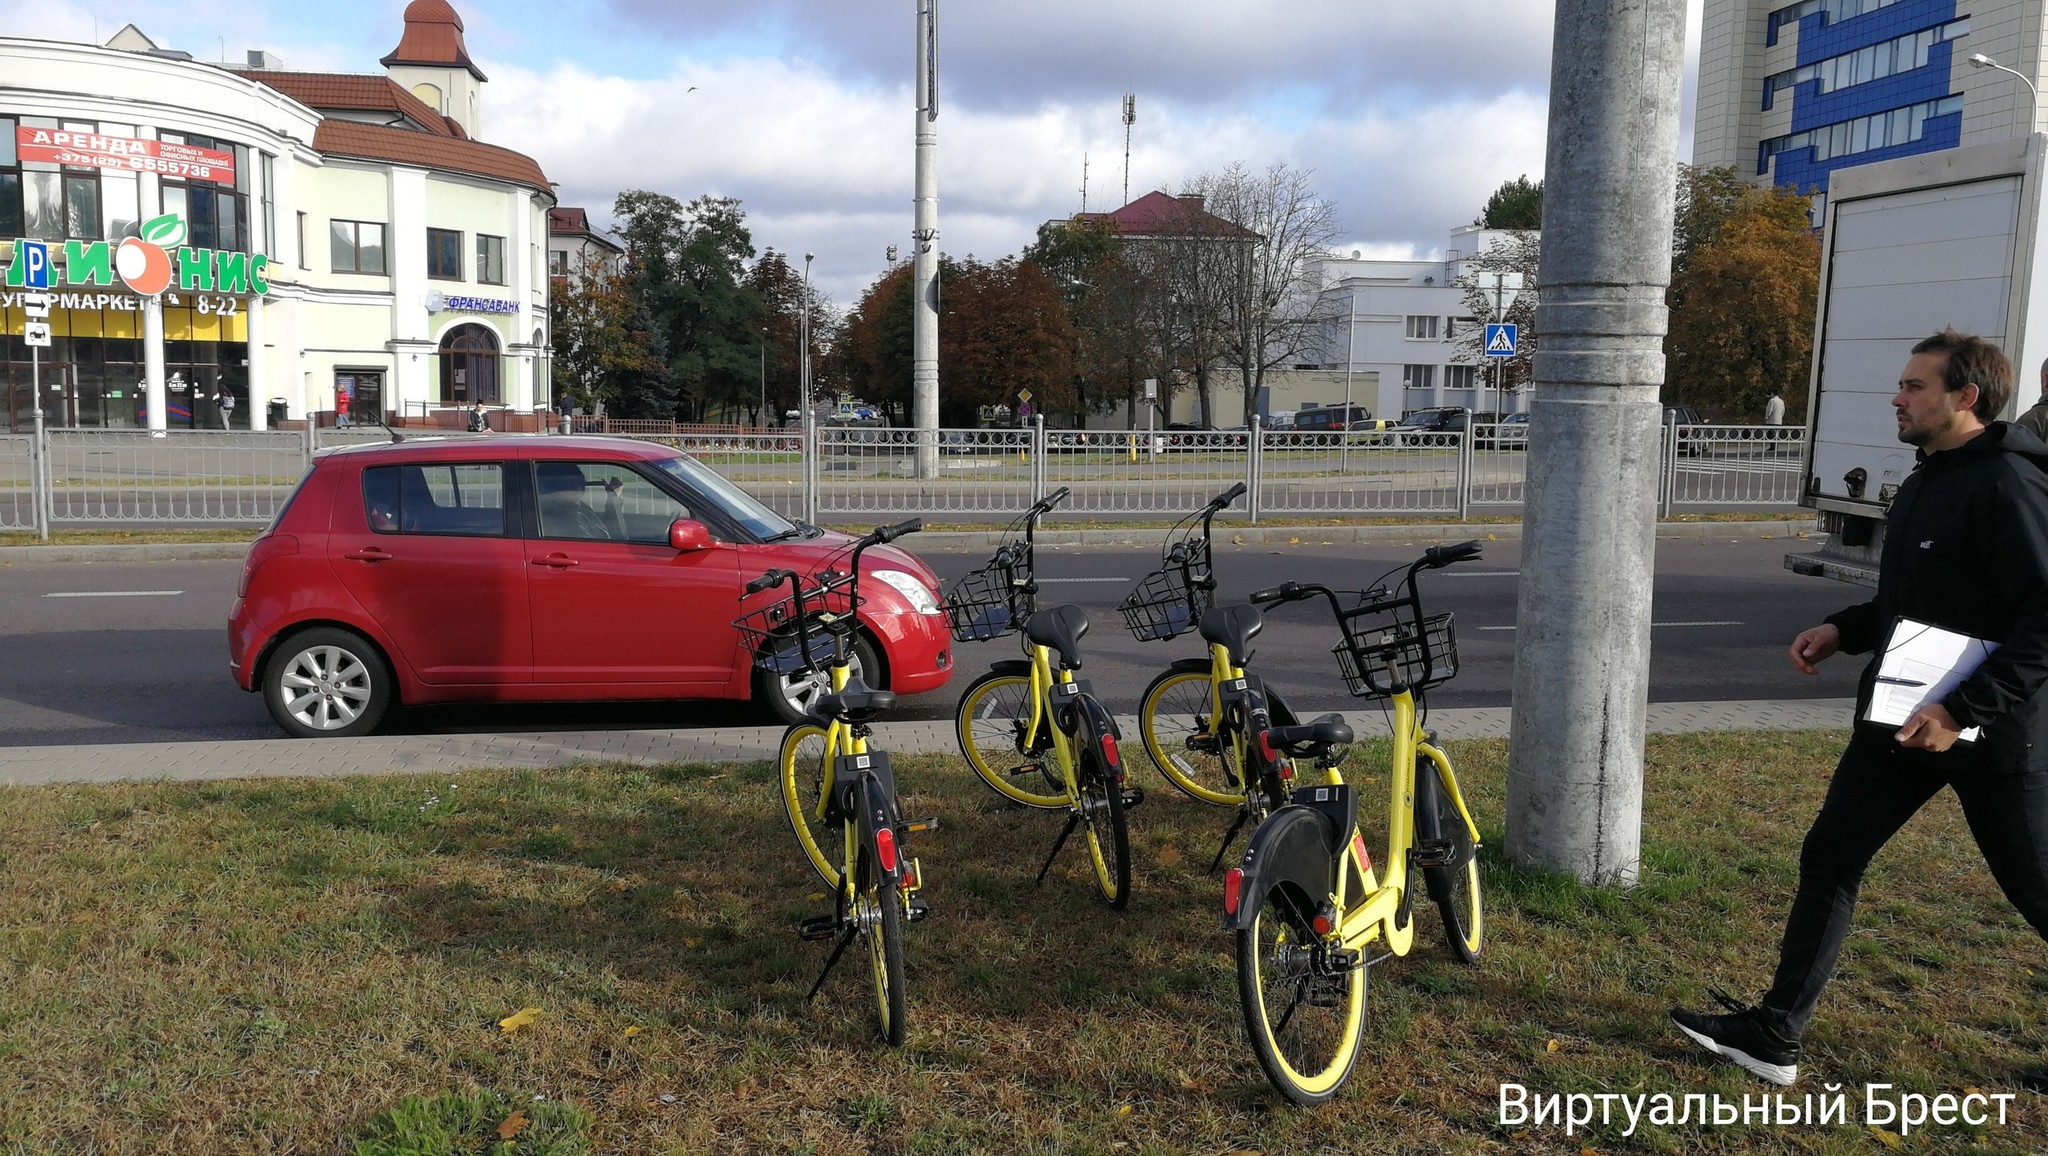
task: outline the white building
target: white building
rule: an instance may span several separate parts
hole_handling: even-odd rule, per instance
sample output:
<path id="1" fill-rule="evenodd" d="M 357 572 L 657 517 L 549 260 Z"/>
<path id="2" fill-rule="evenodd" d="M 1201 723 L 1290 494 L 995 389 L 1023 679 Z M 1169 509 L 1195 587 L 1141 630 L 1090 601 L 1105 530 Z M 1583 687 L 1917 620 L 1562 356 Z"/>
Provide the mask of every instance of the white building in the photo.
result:
<path id="1" fill-rule="evenodd" d="M 466 55 L 460 19 L 443 0 L 414 0 L 384 74 L 288 73 L 263 52 L 235 70 L 159 49 L 131 25 L 103 47 L 0 37 L 0 247 L 10 283 L 0 290 L 0 360 L 5 362 L 10 427 L 32 420 L 19 249 L 46 248 L 57 268 L 43 403 L 46 421 L 66 426 L 265 426 L 274 406 L 289 420 L 331 421 L 339 405 L 357 419 L 436 420 L 478 400 L 530 417 L 546 404 L 548 180 L 531 158 L 478 141 L 485 78 Z M 117 242 L 153 230 L 123 247 L 158 250 L 173 265 L 173 280 L 158 299 L 105 259 Z M 238 402 L 226 415 L 216 401 L 223 389 Z"/>
<path id="2" fill-rule="evenodd" d="M 581 277 L 596 269 L 615 275 L 624 268 L 625 250 L 619 243 L 590 227 L 587 211 L 580 207 L 558 206 L 548 210 L 548 272 L 551 277 Z"/>

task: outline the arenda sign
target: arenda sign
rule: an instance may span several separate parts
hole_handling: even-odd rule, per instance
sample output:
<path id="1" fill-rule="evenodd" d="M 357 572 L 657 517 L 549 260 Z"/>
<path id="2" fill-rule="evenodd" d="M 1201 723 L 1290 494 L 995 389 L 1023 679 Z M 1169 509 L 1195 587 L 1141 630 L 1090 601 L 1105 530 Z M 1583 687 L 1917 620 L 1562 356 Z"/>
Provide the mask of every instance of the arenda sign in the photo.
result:
<path id="1" fill-rule="evenodd" d="M 117 279 L 129 289 L 146 297 L 156 296 L 173 286 L 185 292 L 265 295 L 269 289 L 267 274 L 269 256 L 180 246 L 187 233 L 185 222 L 173 213 L 143 222 L 139 236 L 116 241 L 61 241 L 61 277 L 53 276 L 52 283 L 73 287 L 110 286 Z M 24 247 L 60 244 L 31 240 L 16 240 L 13 259 L 6 271 L 5 286 L 23 288 L 28 275 Z"/>

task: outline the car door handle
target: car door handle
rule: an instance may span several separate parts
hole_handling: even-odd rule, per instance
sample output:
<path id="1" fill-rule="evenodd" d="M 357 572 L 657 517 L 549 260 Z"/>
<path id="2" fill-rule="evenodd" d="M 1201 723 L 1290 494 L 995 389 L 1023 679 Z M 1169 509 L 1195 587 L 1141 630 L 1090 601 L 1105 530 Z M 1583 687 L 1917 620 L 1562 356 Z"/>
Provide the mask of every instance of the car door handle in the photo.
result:
<path id="1" fill-rule="evenodd" d="M 577 566 L 580 562 L 561 553 L 557 552 L 534 560 L 534 564 L 544 566 L 561 569 L 565 569 Z"/>
<path id="2" fill-rule="evenodd" d="M 346 553 L 343 557 L 350 560 L 359 560 L 373 563 L 388 560 L 394 556 L 380 548 L 371 546 Z"/>

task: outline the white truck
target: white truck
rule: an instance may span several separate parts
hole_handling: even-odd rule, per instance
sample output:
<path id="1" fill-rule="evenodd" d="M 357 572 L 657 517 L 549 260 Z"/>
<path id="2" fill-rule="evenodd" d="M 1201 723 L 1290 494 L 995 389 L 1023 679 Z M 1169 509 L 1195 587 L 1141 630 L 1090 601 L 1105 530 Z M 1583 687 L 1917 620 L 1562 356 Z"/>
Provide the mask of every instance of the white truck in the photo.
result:
<path id="1" fill-rule="evenodd" d="M 1787 555 L 1787 569 L 1875 586 L 1887 506 L 1914 465 L 1914 448 L 1899 441 L 1890 400 L 1912 344 L 1948 325 L 1999 344 L 2015 366 L 2015 396 L 2007 419 L 2033 404 L 2040 392 L 2039 360 L 2048 350 L 2048 254 L 2042 253 L 2043 160 L 2048 134 L 2031 135 L 1838 170 L 1831 177 L 1826 211 L 1815 349 L 1809 395 L 1803 505 L 1816 510 L 1826 542 L 1818 552 Z"/>

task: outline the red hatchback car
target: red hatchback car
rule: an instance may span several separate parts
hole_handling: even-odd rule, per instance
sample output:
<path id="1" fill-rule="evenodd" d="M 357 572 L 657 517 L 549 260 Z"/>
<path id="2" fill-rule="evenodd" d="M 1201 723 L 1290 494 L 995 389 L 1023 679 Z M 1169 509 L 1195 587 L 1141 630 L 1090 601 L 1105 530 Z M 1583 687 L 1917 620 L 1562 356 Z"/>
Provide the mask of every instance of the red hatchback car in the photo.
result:
<path id="1" fill-rule="evenodd" d="M 742 586 L 771 568 L 820 572 L 852 541 L 848 536 L 789 521 L 679 450 L 648 442 L 594 437 L 485 437 L 346 447 L 323 452 L 247 557 L 229 623 L 230 669 L 242 689 L 261 692 L 273 719 L 292 736 L 348 736 L 370 732 L 393 706 L 435 703 L 690 699 L 756 700 L 784 722 L 801 720 L 819 680 L 758 672 L 731 621 L 740 615 Z M 906 550 L 879 546 L 863 554 L 861 625 L 853 662 L 867 683 L 908 695 L 941 687 L 951 676 L 950 635 L 932 569 Z"/>

